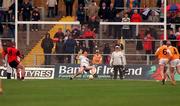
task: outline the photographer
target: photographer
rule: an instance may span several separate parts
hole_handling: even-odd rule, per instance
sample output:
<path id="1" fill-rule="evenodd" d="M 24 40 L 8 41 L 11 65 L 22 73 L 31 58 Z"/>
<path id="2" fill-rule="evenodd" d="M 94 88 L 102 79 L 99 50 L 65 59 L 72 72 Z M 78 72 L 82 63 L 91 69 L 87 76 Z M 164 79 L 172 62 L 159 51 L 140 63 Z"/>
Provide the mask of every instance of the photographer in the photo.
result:
<path id="1" fill-rule="evenodd" d="M 114 78 L 112 79 L 117 79 L 118 72 L 119 70 L 119 78 L 122 79 L 123 79 L 124 74 L 124 70 L 126 63 L 126 58 L 123 51 L 121 46 L 117 45 L 115 47 L 115 51 L 112 53 L 110 63 L 110 67 L 111 65 L 114 69 Z"/>

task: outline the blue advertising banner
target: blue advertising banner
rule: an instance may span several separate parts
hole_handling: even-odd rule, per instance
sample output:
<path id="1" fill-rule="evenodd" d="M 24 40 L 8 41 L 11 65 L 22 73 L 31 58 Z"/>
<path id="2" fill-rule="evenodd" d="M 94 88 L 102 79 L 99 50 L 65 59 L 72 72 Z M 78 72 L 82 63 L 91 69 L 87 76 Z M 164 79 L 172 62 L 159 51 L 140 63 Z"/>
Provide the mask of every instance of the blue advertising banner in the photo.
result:
<path id="1" fill-rule="evenodd" d="M 127 70 L 126 71 L 125 75 L 125 79 L 140 80 L 161 80 L 160 72 L 157 66 L 155 65 L 126 65 Z M 75 64 L 57 64 L 55 67 L 55 73 L 54 77 L 57 78 L 68 78 L 74 74 L 79 70 L 79 65 Z M 99 78 L 110 79 L 112 75 L 113 69 L 113 68 L 108 65 L 95 65 L 98 77 Z M 180 74 L 179 76 L 176 72 L 175 76 L 176 80 L 180 80 Z M 87 75 L 87 72 L 84 72 L 84 74 L 77 77 L 81 77 L 82 78 Z"/>

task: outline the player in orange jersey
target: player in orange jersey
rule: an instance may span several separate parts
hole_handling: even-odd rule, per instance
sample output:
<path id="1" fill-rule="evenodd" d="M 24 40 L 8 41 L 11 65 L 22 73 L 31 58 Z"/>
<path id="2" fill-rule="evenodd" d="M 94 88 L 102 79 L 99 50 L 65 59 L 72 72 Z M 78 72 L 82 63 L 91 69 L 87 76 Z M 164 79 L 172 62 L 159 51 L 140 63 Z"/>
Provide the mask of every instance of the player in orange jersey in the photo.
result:
<path id="1" fill-rule="evenodd" d="M 12 43 L 11 46 L 8 47 L 4 52 L 4 57 L 8 56 L 7 57 L 7 61 L 10 66 L 11 67 L 16 69 L 17 73 L 17 77 L 19 80 L 23 80 L 24 78 L 25 73 L 25 69 L 21 62 L 20 62 L 18 58 L 20 57 L 24 57 L 20 54 L 20 51 L 19 50 L 15 48 L 15 43 Z"/>
<path id="2" fill-rule="evenodd" d="M 164 40 L 162 43 L 163 43 L 162 46 L 159 47 L 155 53 L 155 56 L 157 56 L 159 60 L 159 66 L 161 73 L 160 72 L 162 79 L 163 86 L 165 84 L 165 80 L 167 75 L 166 73 L 166 69 L 165 68 L 169 61 L 171 56 L 172 56 L 172 55 L 166 44 L 167 41 Z"/>
<path id="3" fill-rule="evenodd" d="M 170 72 L 172 83 L 173 85 L 177 85 L 176 84 L 174 77 L 174 73 L 175 74 L 174 70 L 176 67 L 176 69 L 179 75 L 180 73 L 180 61 L 179 56 L 180 56 L 177 48 L 173 46 L 171 46 L 171 42 L 169 40 L 167 43 L 168 48 L 171 52 L 172 56 L 170 59 Z"/>

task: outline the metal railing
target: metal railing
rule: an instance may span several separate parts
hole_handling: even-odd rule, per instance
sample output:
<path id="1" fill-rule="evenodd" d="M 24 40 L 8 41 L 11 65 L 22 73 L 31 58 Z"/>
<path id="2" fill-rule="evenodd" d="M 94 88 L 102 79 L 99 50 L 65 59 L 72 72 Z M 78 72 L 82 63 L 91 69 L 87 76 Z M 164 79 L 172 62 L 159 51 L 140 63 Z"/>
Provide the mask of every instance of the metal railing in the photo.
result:
<path id="1" fill-rule="evenodd" d="M 60 63 L 58 62 L 51 61 L 53 60 L 58 61 L 54 59 L 57 59 L 57 56 L 63 56 L 64 60 L 62 63 L 59 64 L 79 64 L 77 62 L 76 56 L 79 54 L 32 54 L 34 57 L 33 62 L 34 60 L 33 65 L 34 66 L 38 66 L 43 64 L 37 64 L 38 59 L 39 55 L 40 57 L 45 56 L 50 56 L 51 58 L 50 60 L 46 60 L 43 62 L 48 61 L 54 62 L 46 65 L 43 66 L 53 66 L 57 64 L 58 64 Z M 149 65 L 157 63 L 157 59 L 150 59 L 155 56 L 153 55 L 155 54 L 125 54 L 127 62 L 127 64 L 144 64 Z M 66 60 L 68 55 L 69 57 L 70 55 L 71 59 L 70 63 L 66 61 L 68 60 Z M 112 54 L 101 54 L 104 59 L 104 56 L 109 56 Z M 90 59 L 91 61 L 94 54 L 89 54 Z M 132 59 L 128 59 L 128 57 L 136 57 Z M 137 58 L 139 57 L 143 58 L 141 59 Z M 133 60 L 134 62 L 132 63 L 131 61 Z M 102 62 L 104 63 L 102 64 L 108 64 L 106 63 Z"/>
<path id="2" fill-rule="evenodd" d="M 126 56 L 127 62 L 127 64 L 145 64 L 149 65 L 151 64 L 155 64 L 157 63 L 157 59 L 155 59 L 155 55 L 153 54 L 145 54 L 145 51 L 143 47 L 143 50 L 141 52 L 137 52 L 136 54 L 136 45 L 137 41 L 144 41 L 141 39 L 126 39 L 123 44 L 124 44 L 124 51 Z M 60 54 L 53 53 L 51 54 L 32 54 L 33 56 L 33 65 L 39 65 L 38 62 L 41 61 L 42 63 L 42 56 L 51 56 L 51 60 L 50 61 L 52 60 L 52 65 L 58 64 L 57 60 L 58 60 L 57 56 L 62 56 L 64 58 L 64 62 L 62 63 L 68 63 L 67 61 L 67 56 L 70 56 L 70 61 L 69 63 L 74 64 L 76 63 L 76 56 L 79 55 L 75 53 L 71 54 L 64 54 L 66 53 Z M 112 52 L 113 50 L 113 46 L 115 45 L 109 42 L 112 41 L 110 42 L 118 41 L 118 39 L 114 40 L 116 39 L 77 39 L 75 40 L 82 41 L 86 42 L 86 44 L 89 44 L 87 43 L 88 41 L 93 40 L 94 42 L 98 41 L 96 42 L 100 41 L 102 43 L 98 45 L 102 45 L 101 47 L 93 48 L 94 50 L 97 49 L 101 49 L 100 52 L 101 53 L 102 49 L 102 47 L 106 41 L 108 42 L 112 45 L 109 45 L 111 49 Z M 154 51 L 161 45 L 161 41 L 163 40 L 152 40 L 155 41 L 156 45 L 154 49 Z M 101 54 L 102 56 L 102 57 L 106 56 L 110 56 L 112 54 Z M 95 54 L 89 54 L 89 57 L 92 58 L 92 56 Z M 173 41 L 179 41 L 177 40 L 170 40 Z M 53 61 L 54 59 L 55 61 L 55 62 Z"/>

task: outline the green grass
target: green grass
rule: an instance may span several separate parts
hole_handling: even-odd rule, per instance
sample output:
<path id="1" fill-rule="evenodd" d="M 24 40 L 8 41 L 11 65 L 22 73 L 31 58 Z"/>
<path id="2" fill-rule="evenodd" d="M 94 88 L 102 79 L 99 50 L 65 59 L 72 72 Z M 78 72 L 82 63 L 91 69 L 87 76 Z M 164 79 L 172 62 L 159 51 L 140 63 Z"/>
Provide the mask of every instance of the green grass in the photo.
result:
<path id="1" fill-rule="evenodd" d="M 0 106 L 180 106 L 180 82 L 177 82 L 177 86 L 173 86 L 168 83 L 163 86 L 160 82 L 150 81 L 124 81 L 116 80 L 118 81 L 110 80 L 75 80 L 71 81 L 67 80 L 28 80 L 24 81 L 8 80 L 3 80 L 4 94 L 0 96 Z"/>

